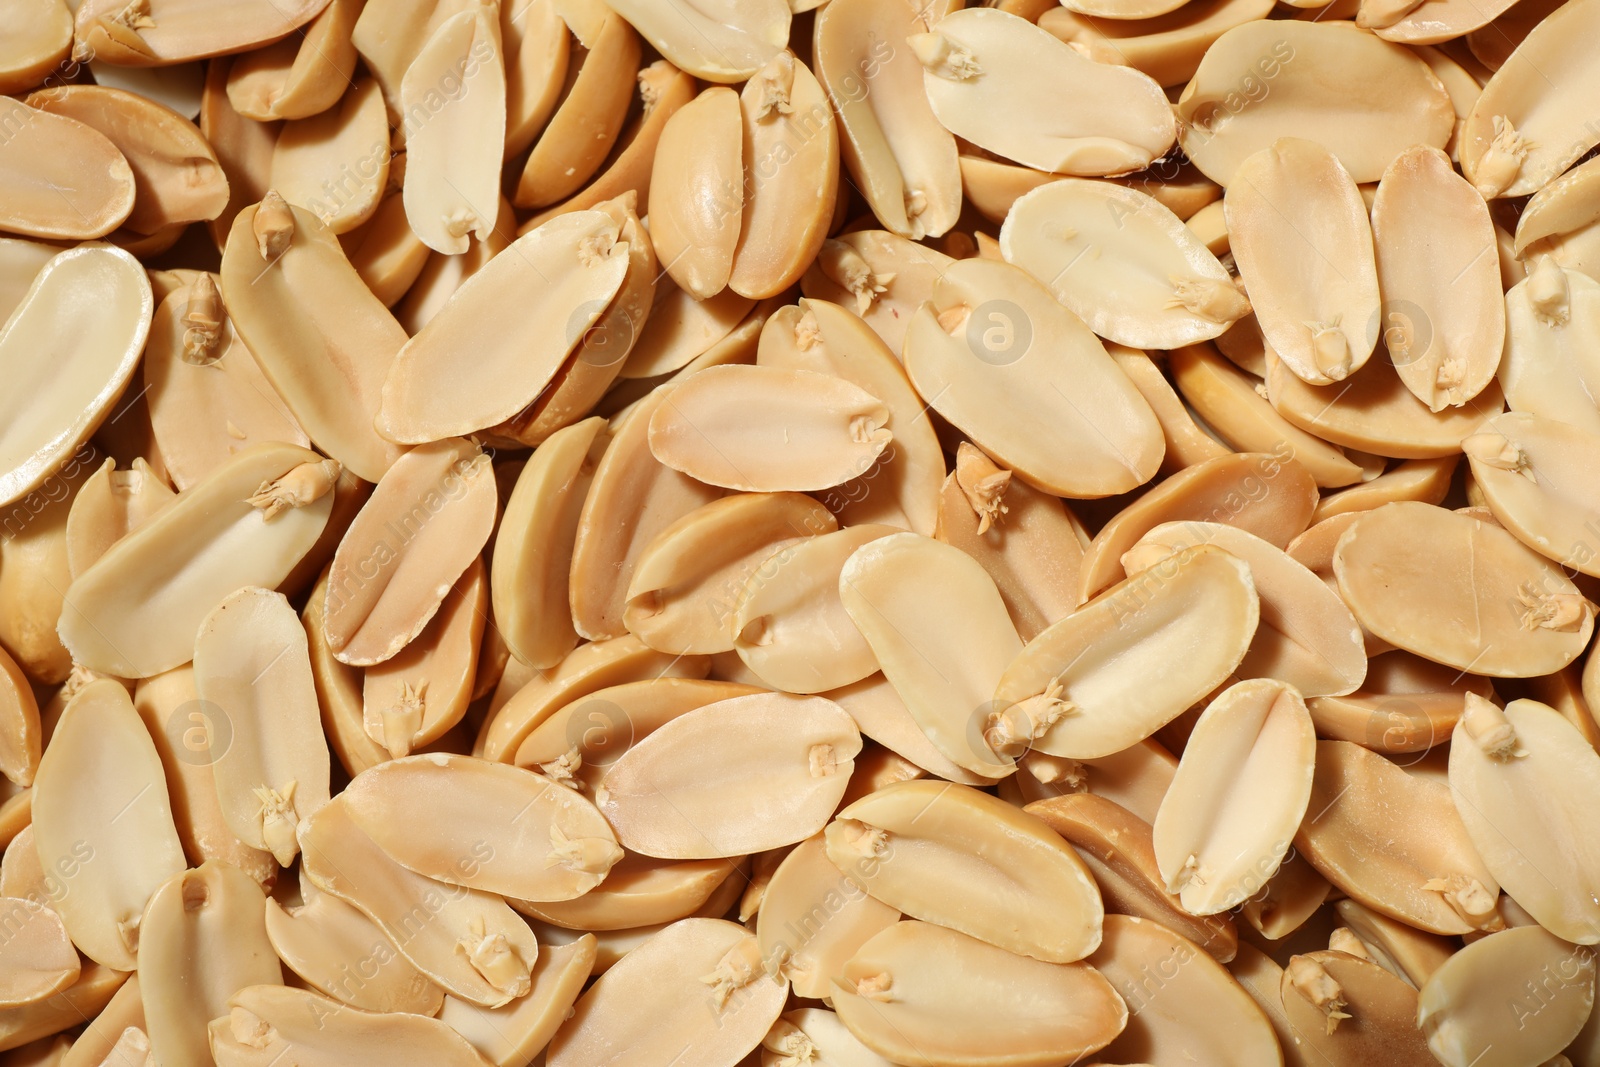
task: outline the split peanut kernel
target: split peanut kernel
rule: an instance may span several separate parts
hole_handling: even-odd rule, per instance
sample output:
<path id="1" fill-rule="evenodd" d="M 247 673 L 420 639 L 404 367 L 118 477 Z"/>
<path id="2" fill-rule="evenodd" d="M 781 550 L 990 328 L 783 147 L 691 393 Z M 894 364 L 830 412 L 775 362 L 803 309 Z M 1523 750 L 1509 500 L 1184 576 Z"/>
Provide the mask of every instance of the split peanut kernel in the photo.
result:
<path id="1" fill-rule="evenodd" d="M 1600 0 L 1288 0 L 250 0 L 0 0 L 0 607 L 0 1052 L 8 1063 L 345 1067 L 1040 1067 L 1168 1064 L 1600 1067 L 1592 949 L 1600 942 L 1600 655 L 1592 647 L 1600 568 L 1600 170 L 1593 107 Z"/>

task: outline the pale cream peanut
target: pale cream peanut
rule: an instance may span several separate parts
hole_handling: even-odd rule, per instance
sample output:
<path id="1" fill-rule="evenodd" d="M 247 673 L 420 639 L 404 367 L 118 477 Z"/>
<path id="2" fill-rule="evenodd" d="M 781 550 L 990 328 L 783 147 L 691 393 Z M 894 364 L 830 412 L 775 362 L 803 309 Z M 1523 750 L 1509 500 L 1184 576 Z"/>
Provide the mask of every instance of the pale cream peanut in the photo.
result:
<path id="1" fill-rule="evenodd" d="M 878 671 L 879 664 L 870 644 L 853 622 L 840 593 L 840 575 L 849 558 L 863 545 L 898 532 L 891 526 L 868 524 L 828 531 L 773 547 L 752 566 L 733 592 L 731 627 L 733 647 L 743 662 L 767 684 L 792 693 L 820 693 L 856 683 Z"/>
<path id="2" fill-rule="evenodd" d="M 666 0 L 658 5 L 641 0 L 618 0 L 614 9 L 638 29 L 671 63 L 703 80 L 718 83 L 735 83 L 748 79 L 782 48 L 790 32 L 790 10 L 785 0 Z"/>
<path id="3" fill-rule="evenodd" d="M 1223 267 L 1176 215 L 1147 194 L 1106 182 L 1066 178 L 1027 193 L 1012 205 L 1000 234 L 1001 249 L 1007 261 L 1022 267 L 1040 281 L 1103 338 L 1133 347 L 1169 349 L 1215 337 L 1250 310 L 1250 304 Z"/>
<path id="4" fill-rule="evenodd" d="M 572 699 L 550 709 L 513 751 L 514 762 L 569 788 L 593 796 L 608 768 L 620 755 L 666 723 L 687 712 L 718 701 L 765 692 L 764 688 L 735 682 L 664 674 L 642 680 L 628 681 L 573 695 Z M 672 661 L 664 656 L 660 662 L 664 665 Z"/>
<path id="5" fill-rule="evenodd" d="M 210 860 L 198 868 L 174 876 L 156 891 L 147 907 L 143 927 L 147 938 L 139 955 L 139 978 L 151 1055 L 164 1063 L 201 1065 L 210 1060 L 209 1022 L 227 1011 L 229 999 L 246 986 L 279 984 L 282 976 L 264 925 L 265 898 L 259 885 L 240 870 Z"/>
<path id="6" fill-rule="evenodd" d="M 1591 451 L 1591 438 L 1580 429 L 1555 419 L 1524 412 L 1508 412 L 1489 420 L 1462 443 L 1475 480 L 1498 521 L 1526 545 L 1568 567 L 1589 574 L 1599 566 L 1589 558 L 1589 543 L 1596 519 L 1589 514 L 1593 495 L 1584 485 L 1595 469 Z"/>
<path id="7" fill-rule="evenodd" d="M 306 636 L 293 609 L 282 595 L 259 587 L 245 587 L 223 599 L 199 626 L 194 649 L 194 678 L 198 696 L 230 733 L 226 748 L 207 751 L 215 782 L 217 798 L 228 827 L 246 845 L 272 853 L 281 865 L 290 866 L 298 850 L 297 829 L 329 799 L 329 761 L 322 737 Z"/>
<path id="8" fill-rule="evenodd" d="M 866 473 L 891 441 L 887 408 L 875 397 L 851 383 L 812 371 L 742 366 L 710 367 L 677 385 L 650 417 L 649 443 L 656 460 L 708 484 L 748 492 L 823 489 Z"/>
<path id="9" fill-rule="evenodd" d="M 1593 763 L 1600 759 L 1567 722 L 1546 705 L 1527 699 L 1513 701 L 1503 709 L 1469 694 L 1466 711 L 1453 731 L 1449 762 L 1449 787 L 1467 836 L 1485 864 L 1510 895 L 1554 935 L 1584 945 L 1600 942 L 1600 919 L 1591 894 L 1582 888 L 1593 878 L 1593 836 L 1583 828 L 1591 812 L 1582 798 L 1597 780 Z M 1517 816 L 1532 809 L 1540 813 L 1525 826 Z"/>
<path id="10" fill-rule="evenodd" d="M 1367 664 L 1361 628 L 1337 594 L 1308 569 L 1269 542 L 1236 527 L 1202 522 L 1183 522 L 1156 526 L 1124 555 L 1124 567 L 1134 575 L 1173 553 L 1198 544 L 1212 544 L 1247 562 L 1260 604 L 1260 621 L 1250 651 L 1236 669 L 1240 677 L 1277 679 L 1294 687 L 1305 698 L 1352 693 L 1365 679 Z"/>
<path id="11" fill-rule="evenodd" d="M 235 61 L 227 71 L 227 94 L 234 108 L 242 115 L 258 121 L 305 118 L 332 107 L 348 86 L 348 79 L 354 74 L 357 54 L 351 34 L 364 6 L 356 0 L 331 0 L 307 26 L 303 36 L 294 35 L 250 53 Z"/>
<path id="12" fill-rule="evenodd" d="M 1379 296 L 1370 222 L 1350 172 L 1327 147 L 1295 137 L 1283 137 L 1241 161 L 1228 186 L 1225 209 L 1232 250 L 1265 339 L 1291 372 L 1312 385 L 1343 381 L 1368 361 L 1377 338 Z M 1298 227 L 1292 220 L 1297 214 L 1303 220 Z"/>
<path id="13" fill-rule="evenodd" d="M 344 1005 L 308 991 L 283 986 L 253 985 L 240 990 L 229 1001 L 229 1013 L 212 1021 L 209 1027 L 211 1051 L 219 1067 L 262 1067 L 287 1057 L 307 1067 L 333 1067 L 359 1057 L 377 1056 L 394 1065 L 441 1065 L 445 1067 L 481 1067 L 482 1057 L 458 1032 L 439 1020 L 402 1013 L 375 1014 Z"/>
<path id="14" fill-rule="evenodd" d="M 747 193 L 728 285 L 734 290 L 752 298 L 776 297 L 799 279 L 818 253 L 834 214 L 839 180 L 839 137 L 830 102 L 808 66 L 788 51 L 771 58 L 746 84 L 739 97 L 746 153 L 743 178 Z"/>
<path id="15" fill-rule="evenodd" d="M 556 946 L 542 952 L 532 971 L 533 988 L 526 997 L 500 1008 L 485 1008 L 451 996 L 446 998 L 437 1018 L 469 1041 L 478 1052 L 495 1067 L 517 1067 L 538 1054 L 567 1017 L 593 967 L 597 949 L 595 937 L 587 933 L 571 943 Z"/>
<path id="16" fill-rule="evenodd" d="M 935 1043 L 947 1062 L 1043 1067 L 1089 1054 L 1109 1043 L 1127 1024 L 1130 1010 L 1105 977 L 1086 963 L 1049 963 L 1014 954 L 929 922 L 898 922 L 867 942 L 834 981 L 833 1000 L 841 1022 L 871 1050 L 902 1063 L 934 1063 L 918 1046 Z M 1008 992 L 1011 987 L 1030 989 L 1026 1003 Z"/>
<path id="17" fill-rule="evenodd" d="M 410 963 L 376 924 L 351 905 L 319 888 L 302 872 L 299 881 L 299 905 L 283 906 L 275 896 L 267 898 L 265 909 L 265 933 L 282 963 L 316 991 L 360 1009 L 378 1012 L 407 1012 L 420 1015 L 437 1015 L 443 1000 L 443 992 Z"/>
<path id="18" fill-rule="evenodd" d="M 796 996 L 831 997 L 833 980 L 865 942 L 900 919 L 900 910 L 873 897 L 832 862 L 825 838 L 819 835 L 797 844 L 776 868 L 764 893 L 755 929 L 765 970 L 789 981 Z"/>
<path id="19" fill-rule="evenodd" d="M 914 53 L 899 43 L 928 29 L 931 15 L 899 0 L 850 0 L 824 6 L 816 17 L 814 64 L 819 81 L 838 111 L 843 161 L 881 224 L 894 234 L 914 241 L 948 232 L 958 219 L 961 203 L 961 182 L 955 138 L 936 119 L 923 84 L 923 70 Z M 825 241 L 821 269 L 828 271 Z"/>
<path id="20" fill-rule="evenodd" d="M 911 917 L 945 926 L 1014 953 L 1057 964 L 1082 959 L 1099 945 L 1103 905 L 1092 875 L 1074 850 L 1041 820 L 974 789 L 936 781 L 908 781 L 881 789 L 846 807 L 828 827 L 825 837 L 827 855 L 851 883 Z M 1021 927 L 1007 917 L 1025 913 L 1037 914 L 1039 920 Z"/>
<path id="21" fill-rule="evenodd" d="M 330 230 L 310 212 L 289 204 L 271 191 L 259 205 L 240 210 L 227 234 L 220 274 L 223 301 L 241 338 L 312 440 L 365 480 L 376 482 L 402 452 L 373 428 L 385 376 L 407 338 L 397 322 L 367 289 Z"/>
<path id="22" fill-rule="evenodd" d="M 1027 739 L 1038 751 L 1076 759 L 1109 756 L 1143 740 L 1224 683 L 1249 653 L 1262 614 L 1249 563 L 1216 547 L 1201 545 L 1179 552 L 1126 580 L 1041 632 L 1005 667 L 992 695 L 999 721 L 1032 727 Z"/>
<path id="23" fill-rule="evenodd" d="M 9 132 L 0 147 L 0 158 L 5 164 L 0 186 L 5 191 L 4 208 L 0 208 L 0 230 L 39 238 L 77 240 L 99 238 L 113 231 L 126 220 L 134 207 L 136 188 L 133 170 L 116 145 L 98 131 L 76 119 L 54 115 L 8 97 L 0 106 L 0 117 Z"/>
<path id="24" fill-rule="evenodd" d="M 760 574 L 773 550 L 800 546 L 810 539 L 837 530 L 837 521 L 818 501 L 799 493 L 734 493 L 702 506 L 669 526 L 648 543 L 638 557 L 628 588 L 623 623 L 643 641 L 661 652 L 711 654 L 733 650 L 739 633 L 736 611 L 742 591 Z"/>
<path id="25" fill-rule="evenodd" d="M 1455 1067 L 1476 1061 L 1487 1066 L 1540 1061 L 1556 1054 L 1580 1031 L 1593 1006 L 1595 963 L 1592 950 L 1571 945 L 1538 926 L 1500 932 L 1473 943 L 1452 956 L 1421 988 L 1417 1021 L 1436 1060 Z M 1521 990 L 1519 979 L 1536 981 L 1542 994 L 1537 1013 L 1525 1002 L 1503 1000 L 1506 988 Z M 1492 1003 L 1501 1005 L 1499 1012 L 1485 1006 Z"/>
<path id="26" fill-rule="evenodd" d="M 12 385 L 0 407 L 5 430 L 0 431 L 0 499 L 9 504 L 28 494 L 63 466 L 108 415 L 123 386 L 130 380 L 147 337 L 154 308 L 150 285 L 137 261 L 127 253 L 104 244 L 63 251 L 43 266 L 0 331 L 0 366 Z M 96 315 L 82 315 L 79 300 L 94 303 Z"/>
<path id="27" fill-rule="evenodd" d="M 474 694 L 480 664 L 479 657 L 489 606 L 488 584 L 482 559 L 473 559 L 441 603 L 440 608 L 414 640 L 393 658 L 366 668 L 362 681 L 362 722 L 368 737 L 397 758 L 434 743 L 461 721 Z"/>
<path id="28" fill-rule="evenodd" d="M 1170 1056 L 1194 1055 L 1207 1058 L 1248 1057 L 1250 1062 L 1277 1063 L 1279 1054 L 1276 1037 L 1266 1015 L 1223 967 L 1196 945 L 1151 920 L 1110 914 L 1105 923 L 1105 941 L 1088 961 L 1120 995 L 1128 1010 L 1128 1025 L 1105 1052 L 1106 1059 L 1126 1061 L 1141 1056 L 1162 1063 Z M 1144 984 L 1158 966 L 1163 980 L 1154 990 Z"/>
<path id="29" fill-rule="evenodd" d="M 148 235 L 168 226 L 215 218 L 229 202 L 229 183 L 212 149 L 193 123 L 170 109 L 135 93 L 99 86 L 74 85 L 54 87 L 30 94 L 25 101 L 30 107 L 76 120 L 105 135 L 117 147 L 133 172 L 135 202 L 123 225 L 134 233 Z"/>
<path id="30" fill-rule="evenodd" d="M 498 1007 L 527 994 L 531 986 L 529 972 L 538 955 L 538 945 L 527 925 L 497 896 L 460 886 L 453 886 L 412 872 L 391 859 L 353 820 L 341 794 L 310 819 L 301 835 L 303 869 L 318 887 L 350 903 L 375 923 L 416 968 L 445 991 L 488 1007 Z M 476 854 L 468 849 L 459 849 L 462 863 L 472 863 Z M 431 922 L 416 924 L 417 909 L 432 916 Z"/>
<path id="31" fill-rule="evenodd" d="M 348 233 L 372 217 L 387 186 L 391 161 L 390 140 L 383 98 L 377 82 L 366 77 L 331 108 L 309 117 L 284 122 L 275 142 L 269 174 L 271 187 L 289 203 L 313 214 L 335 234 Z"/>
<path id="32" fill-rule="evenodd" d="M 466 756 L 423 754 L 389 761 L 363 774 L 341 796 L 344 816 L 398 863 L 426 877 L 480 891 L 534 901 L 559 901 L 581 896 L 600 883 L 623 856 L 610 827 L 589 799 L 532 772 Z M 419 820 L 424 806 L 433 813 L 426 823 Z"/>
<path id="33" fill-rule="evenodd" d="M 1463 125 L 1460 148 L 1463 173 L 1485 199 L 1536 192 L 1583 155 L 1596 142 L 1594 131 L 1583 124 L 1570 102 L 1587 96 L 1594 74 L 1573 46 L 1590 32 L 1598 13 L 1593 5 L 1581 4 L 1541 20 L 1494 73 Z"/>
<path id="34" fill-rule="evenodd" d="M 1206 916 L 1224 911 L 1255 895 L 1278 870 L 1311 799 L 1316 747 L 1314 730 L 1303 700 L 1291 684 L 1259 678 L 1233 685 L 1212 700 L 1196 724 L 1152 826 L 1152 844 L 1168 892 L 1178 894 L 1185 910 Z"/>
<path id="35" fill-rule="evenodd" d="M 825 698 L 761 694 L 731 698 L 696 708 L 665 723 L 609 765 L 594 800 L 626 848 L 653 857 L 690 859 L 743 855 L 799 841 L 821 830 L 842 796 L 861 743 L 856 725 L 843 710 Z M 756 751 L 741 741 L 758 736 L 766 742 Z M 740 758 L 717 756 L 718 749 L 743 752 Z"/>
<path id="36" fill-rule="evenodd" d="M 392 658 L 416 638 L 437 611 L 454 584 L 480 552 L 495 521 L 496 501 L 489 457 L 471 440 L 448 438 L 408 452 L 381 481 L 340 542 L 333 559 L 323 611 L 329 645 L 339 660 L 366 667 Z"/>
<path id="37" fill-rule="evenodd" d="M 351 40 L 364 63 L 382 87 L 391 112 L 399 114 L 400 88 L 405 71 L 440 25 L 456 14 L 477 7 L 477 0 L 376 0 L 363 6 L 351 31 Z"/>
<path id="38" fill-rule="evenodd" d="M 761 969 L 756 937 L 736 924 L 717 919 L 689 918 L 669 925 L 652 934 L 609 969 L 576 1001 L 571 1018 L 558 1030 L 546 1054 L 550 1067 L 574 1067 L 606 1061 L 621 1067 L 646 1067 L 672 1055 L 689 1054 L 698 1062 L 734 1064 L 757 1047 L 782 1010 L 787 996 L 787 983 L 768 977 Z M 655 1005 L 651 1013 L 638 1011 L 641 1004 Z"/>
<path id="39" fill-rule="evenodd" d="M 726 288 L 732 271 L 735 248 L 740 238 L 746 192 L 743 155 L 744 133 L 739 94 L 718 85 L 707 89 L 667 120 L 658 145 L 650 185 L 651 234 L 666 269 L 681 289 L 698 300 L 705 300 Z"/>
<path id="40" fill-rule="evenodd" d="M 240 453 L 117 543 L 68 587 L 60 625 L 61 637 L 82 665 L 130 678 L 148 677 L 187 662 L 193 655 L 195 630 L 223 597 L 246 584 L 269 588 L 281 582 L 315 543 L 327 522 L 332 502 L 330 492 L 339 464 L 293 445 L 264 443 Z"/>
<path id="41" fill-rule="evenodd" d="M 598 320 L 589 328 L 557 374 L 532 405 L 495 429 L 522 443 L 536 445 L 543 443 L 555 430 L 575 423 L 592 410 L 621 374 L 653 311 L 661 270 L 649 233 L 636 213 L 638 196 L 630 190 L 613 200 L 599 202 L 595 208 L 617 220 L 621 226 L 619 237 L 628 244 L 628 266 L 619 291 Z M 501 249 L 489 249 L 487 255 L 498 254 Z M 510 211 L 502 204 L 503 215 Z"/>
<path id="42" fill-rule="evenodd" d="M 629 266 L 628 245 L 619 239 L 621 222 L 602 212 L 588 211 L 564 215 L 513 242 L 503 254 L 465 282 L 417 335 L 400 348 L 384 383 L 378 426 L 390 439 L 416 444 L 480 430 L 511 418 L 534 400 L 619 290 Z M 499 308 L 514 307 L 534 321 L 545 319 L 552 325 L 540 330 L 507 332 L 494 326 Z M 531 304 L 526 289 L 538 294 Z"/>
<path id="43" fill-rule="evenodd" d="M 407 68 L 400 87 L 401 109 L 409 117 L 406 132 L 407 163 L 403 191 L 406 214 L 414 232 L 430 249 L 450 255 L 467 251 L 469 233 L 479 241 L 486 240 L 495 227 L 501 147 L 506 131 L 506 87 L 500 21 L 495 5 L 479 4 L 446 20 L 433 33 Z M 439 108 L 434 105 L 440 87 L 454 84 L 460 87 Z M 420 107 L 428 115 L 425 121 L 409 121 Z"/>
<path id="44" fill-rule="evenodd" d="M 974 10 L 949 13 L 926 32 L 909 37 L 906 42 L 924 69 L 924 87 L 935 116 L 954 134 L 1007 159 L 1055 173 L 1086 176 L 1127 174 L 1147 166 L 1171 149 L 1177 132 L 1171 109 L 1155 81 L 1134 69 L 1093 62 L 1026 20 L 1006 12 Z M 1052 98 L 1073 98 L 1077 105 L 1071 109 L 1007 109 L 1002 102 L 1025 92 L 1041 92 Z"/>
<path id="45" fill-rule="evenodd" d="M 1150 480 L 1160 465 L 1165 443 L 1150 407 L 1089 330 L 1024 271 L 1009 264 L 972 259 L 958 262 L 938 277 L 930 301 L 917 310 L 907 331 L 904 359 L 913 384 L 931 406 L 997 460 L 1040 489 L 1069 497 L 1094 498 L 1124 493 Z"/>
<path id="46" fill-rule="evenodd" d="M 1363 514 L 1341 537 L 1332 563 L 1345 601 L 1365 628 L 1397 646 L 1448 665 L 1497 678 L 1546 674 L 1570 663 L 1586 644 L 1593 625 L 1593 606 L 1560 571 L 1499 527 L 1419 502 L 1396 502 Z M 1440 619 L 1460 620 L 1438 626 Z"/>
<path id="47" fill-rule="evenodd" d="M 902 533 L 870 541 L 852 553 L 839 574 L 839 594 L 845 610 L 869 645 L 883 673 L 913 719 L 943 758 L 976 775 L 998 779 L 1009 773 L 1013 758 L 998 750 L 992 731 L 994 687 L 1022 647 L 995 585 L 981 566 L 960 550 L 916 534 Z M 1036 722 L 1025 724 L 1025 740 L 1031 740 L 1035 731 Z"/>
<path id="48" fill-rule="evenodd" d="M 298 0 L 284 5 L 267 0 L 234 0 L 228 4 L 226 17 L 218 18 L 218 11 L 205 0 L 141 0 L 131 12 L 122 0 L 87 0 L 75 8 L 75 34 L 78 47 L 86 46 L 105 61 L 133 66 L 161 65 L 248 49 L 278 39 L 305 24 L 327 6 L 328 0 Z"/>
<path id="49" fill-rule="evenodd" d="M 116 681 L 100 680 L 87 685 L 67 705 L 40 766 L 34 789 L 33 823 L 40 864 L 66 881 L 66 891 L 53 903 L 75 944 L 94 961 L 126 971 L 134 969 L 138 956 L 139 934 L 147 902 L 163 882 L 184 869 L 185 861 L 173 822 L 170 801 L 160 761 L 126 690 Z M 92 792 L 81 788 L 84 780 L 98 783 Z"/>
<path id="50" fill-rule="evenodd" d="M 1417 145 L 1398 156 L 1386 171 L 1372 210 L 1375 253 L 1384 300 L 1402 309 L 1390 312 L 1381 336 L 1404 383 L 1433 410 L 1460 405 L 1484 390 L 1493 379 L 1504 337 L 1504 305 L 1496 296 L 1499 286 L 1497 258 L 1483 253 L 1495 243 L 1492 223 L 1481 197 L 1453 170 L 1449 158 L 1439 150 Z"/>
<path id="51" fill-rule="evenodd" d="M 1210 46 L 1178 100 L 1179 142 L 1188 156 L 1209 178 L 1230 187 L 1245 159 L 1283 137 L 1301 137 L 1312 130 L 1357 182 L 1377 181 L 1397 154 L 1417 143 L 1443 148 L 1453 132 L 1455 117 L 1448 95 L 1426 64 L 1406 48 L 1363 33 L 1344 33 L 1345 25 L 1307 21 L 1258 19 L 1228 29 Z"/>

